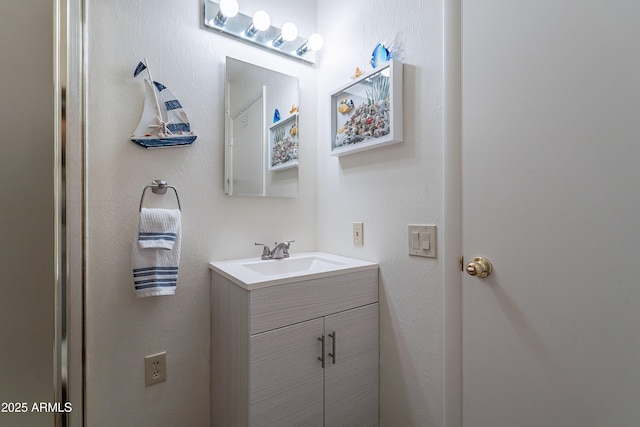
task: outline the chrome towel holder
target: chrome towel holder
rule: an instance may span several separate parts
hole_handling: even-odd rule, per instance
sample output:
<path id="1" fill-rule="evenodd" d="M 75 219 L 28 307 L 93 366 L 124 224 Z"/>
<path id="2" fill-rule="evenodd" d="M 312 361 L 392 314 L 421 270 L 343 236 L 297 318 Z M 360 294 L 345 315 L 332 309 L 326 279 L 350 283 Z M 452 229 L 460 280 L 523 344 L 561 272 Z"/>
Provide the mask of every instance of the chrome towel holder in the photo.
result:
<path id="1" fill-rule="evenodd" d="M 153 180 L 151 185 L 147 185 L 143 190 L 140 202 L 139 211 L 140 213 L 142 208 L 144 196 L 147 189 L 151 187 L 153 194 L 166 194 L 168 188 L 173 189 L 176 196 L 177 201 L 178 205 L 178 208 L 181 212 L 181 207 L 180 202 L 176 188 L 174 186 L 168 185 L 166 181 L 162 180 Z"/>

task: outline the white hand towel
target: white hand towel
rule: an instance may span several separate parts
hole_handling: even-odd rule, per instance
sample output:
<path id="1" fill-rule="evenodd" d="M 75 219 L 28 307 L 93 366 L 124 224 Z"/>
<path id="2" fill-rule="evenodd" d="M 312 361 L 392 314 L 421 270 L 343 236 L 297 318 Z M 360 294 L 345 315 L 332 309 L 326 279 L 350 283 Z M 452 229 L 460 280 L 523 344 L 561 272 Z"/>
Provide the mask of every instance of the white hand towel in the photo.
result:
<path id="1" fill-rule="evenodd" d="M 175 243 L 177 231 L 180 225 L 181 216 L 179 209 L 159 209 L 141 208 L 140 217 L 138 240 L 140 247 L 144 249 L 155 248 L 172 249 Z"/>
<path id="2" fill-rule="evenodd" d="M 139 235 L 142 222 L 142 214 L 134 239 L 132 250 L 132 259 L 134 290 L 137 297 L 142 297 L 166 295 L 174 295 L 176 290 L 178 275 L 178 270 L 180 259 L 181 237 L 181 225 L 179 219 L 179 210 L 177 226 L 175 230 L 175 238 L 171 249 L 159 248 L 142 248 L 139 241 Z"/>

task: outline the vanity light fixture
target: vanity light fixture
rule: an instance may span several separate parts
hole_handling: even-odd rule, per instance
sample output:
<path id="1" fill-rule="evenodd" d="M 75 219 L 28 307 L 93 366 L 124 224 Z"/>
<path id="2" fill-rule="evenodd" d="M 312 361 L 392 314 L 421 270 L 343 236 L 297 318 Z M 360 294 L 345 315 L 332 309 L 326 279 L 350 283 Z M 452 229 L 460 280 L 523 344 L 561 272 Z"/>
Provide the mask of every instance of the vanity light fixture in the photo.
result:
<path id="1" fill-rule="evenodd" d="M 264 49 L 310 64 L 316 64 L 316 51 L 322 47 L 322 37 L 314 33 L 308 40 L 298 35 L 298 28 L 293 22 L 286 22 L 281 29 L 271 25 L 271 19 L 266 11 L 260 10 L 249 16 L 239 12 L 238 0 L 204 0 L 204 28 L 212 30 Z"/>

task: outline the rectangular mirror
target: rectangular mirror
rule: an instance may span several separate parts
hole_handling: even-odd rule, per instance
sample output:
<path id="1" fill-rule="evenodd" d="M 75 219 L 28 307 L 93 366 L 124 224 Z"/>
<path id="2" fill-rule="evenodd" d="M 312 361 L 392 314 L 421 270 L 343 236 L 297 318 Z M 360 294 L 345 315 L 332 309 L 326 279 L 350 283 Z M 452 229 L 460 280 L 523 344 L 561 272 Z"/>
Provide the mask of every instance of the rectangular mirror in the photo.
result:
<path id="1" fill-rule="evenodd" d="M 225 141 L 225 194 L 235 196 L 294 197 L 298 196 L 298 157 L 299 139 L 298 126 L 299 84 L 297 78 L 232 58 L 226 57 Z"/>

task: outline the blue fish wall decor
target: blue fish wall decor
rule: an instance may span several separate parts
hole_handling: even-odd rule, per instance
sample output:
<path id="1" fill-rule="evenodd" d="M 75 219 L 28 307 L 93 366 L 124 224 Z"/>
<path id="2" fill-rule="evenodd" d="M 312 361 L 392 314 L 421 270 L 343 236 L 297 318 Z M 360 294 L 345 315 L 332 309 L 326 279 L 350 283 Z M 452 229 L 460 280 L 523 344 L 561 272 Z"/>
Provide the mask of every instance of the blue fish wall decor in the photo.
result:
<path id="1" fill-rule="evenodd" d="M 374 69 L 380 65 L 392 59 L 392 55 L 389 49 L 382 43 L 378 43 L 374 49 L 372 53 L 370 63 Z"/>

